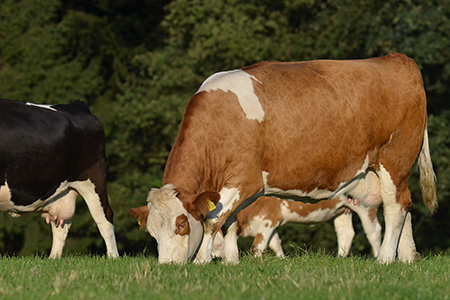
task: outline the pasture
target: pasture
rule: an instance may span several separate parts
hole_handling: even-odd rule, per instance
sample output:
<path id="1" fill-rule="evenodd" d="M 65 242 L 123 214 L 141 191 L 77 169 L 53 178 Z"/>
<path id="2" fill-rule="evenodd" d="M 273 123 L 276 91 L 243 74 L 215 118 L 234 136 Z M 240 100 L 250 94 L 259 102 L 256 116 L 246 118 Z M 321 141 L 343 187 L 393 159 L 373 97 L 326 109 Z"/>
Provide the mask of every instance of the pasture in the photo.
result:
<path id="1" fill-rule="evenodd" d="M 238 265 L 226 265 L 218 261 L 203 265 L 197 265 L 190 263 L 183 265 L 158 265 L 156 257 L 147 257 L 143 255 L 135 257 L 126 256 L 115 260 L 97 256 L 65 256 L 61 259 L 51 260 L 41 257 L 3 257 L 0 262 L 0 299 L 176 299 L 378 299 L 450 299 L 450 255 L 434 255 L 426 256 L 420 261 L 410 264 L 395 263 L 391 265 L 379 265 L 374 260 L 356 256 L 347 258 L 337 258 L 321 251 L 311 253 L 298 253 L 285 259 L 279 259 L 269 254 L 257 259 L 245 253 Z"/>

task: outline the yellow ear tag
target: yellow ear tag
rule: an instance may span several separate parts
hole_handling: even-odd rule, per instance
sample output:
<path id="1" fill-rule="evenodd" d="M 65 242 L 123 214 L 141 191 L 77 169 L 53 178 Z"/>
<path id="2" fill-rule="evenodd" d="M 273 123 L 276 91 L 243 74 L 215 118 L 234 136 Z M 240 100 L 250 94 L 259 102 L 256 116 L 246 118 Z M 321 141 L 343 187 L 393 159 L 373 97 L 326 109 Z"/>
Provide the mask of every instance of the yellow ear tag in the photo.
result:
<path id="1" fill-rule="evenodd" d="M 215 209 L 216 207 L 216 206 L 212 201 L 208 199 L 207 201 L 208 203 L 208 207 L 209 211 L 211 211 Z"/>
<path id="2" fill-rule="evenodd" d="M 138 224 L 140 227 L 141 224 L 140 220 L 138 220 Z"/>

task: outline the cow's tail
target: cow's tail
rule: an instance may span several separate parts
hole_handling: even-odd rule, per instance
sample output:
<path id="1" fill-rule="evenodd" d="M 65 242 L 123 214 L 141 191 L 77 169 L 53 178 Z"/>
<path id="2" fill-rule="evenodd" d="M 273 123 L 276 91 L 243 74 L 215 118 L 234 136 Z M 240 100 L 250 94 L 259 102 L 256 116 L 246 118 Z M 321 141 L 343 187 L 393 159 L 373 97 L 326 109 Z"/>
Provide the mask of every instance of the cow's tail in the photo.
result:
<path id="1" fill-rule="evenodd" d="M 420 172 L 420 186 L 422 193 L 422 197 L 425 205 L 429 208 L 430 214 L 433 214 L 438 205 L 437 200 L 435 180 L 436 182 L 436 176 L 434 172 L 429 148 L 427 128 L 425 126 L 422 148 L 419 155 L 418 161 Z"/>

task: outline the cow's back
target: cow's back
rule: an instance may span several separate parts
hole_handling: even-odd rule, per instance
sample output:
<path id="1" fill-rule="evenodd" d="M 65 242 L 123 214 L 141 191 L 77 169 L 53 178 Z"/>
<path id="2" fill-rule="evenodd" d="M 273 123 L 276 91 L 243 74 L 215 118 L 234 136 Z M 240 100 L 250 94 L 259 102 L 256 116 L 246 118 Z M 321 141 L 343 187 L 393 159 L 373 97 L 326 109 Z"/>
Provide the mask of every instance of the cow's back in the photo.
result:
<path id="1" fill-rule="evenodd" d="M 367 163 L 370 168 L 376 165 L 379 151 L 402 131 L 409 131 L 412 136 L 417 136 L 420 141 L 426 122 L 426 100 L 420 72 L 414 61 L 401 54 L 392 54 L 386 57 L 363 60 L 334 61 L 330 60 L 288 63 L 263 63 L 242 69 L 262 82 L 254 82 L 255 91 L 265 112 L 263 121 L 265 142 L 263 170 L 268 173 L 268 184 L 286 191 L 295 187 L 307 192 L 317 189 L 336 190 L 340 183 L 348 181 Z"/>
<path id="2" fill-rule="evenodd" d="M 0 99 L 0 185 L 7 184 L 11 192 L 11 199 L 15 205 L 27 205 L 39 199 L 45 199 L 54 193 L 62 182 L 80 180 L 80 174 L 98 159 L 98 152 L 104 150 L 103 128 L 96 117 L 92 116 L 84 103 L 78 102 L 73 104 L 42 107 L 37 107 L 22 102 Z"/>

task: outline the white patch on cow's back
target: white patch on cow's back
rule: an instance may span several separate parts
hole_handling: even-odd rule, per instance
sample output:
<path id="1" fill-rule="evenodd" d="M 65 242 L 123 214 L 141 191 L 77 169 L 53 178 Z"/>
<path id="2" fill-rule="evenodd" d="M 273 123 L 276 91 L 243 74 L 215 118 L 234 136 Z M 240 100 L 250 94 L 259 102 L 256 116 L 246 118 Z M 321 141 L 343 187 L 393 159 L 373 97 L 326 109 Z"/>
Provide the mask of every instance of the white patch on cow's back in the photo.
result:
<path id="1" fill-rule="evenodd" d="M 255 93 L 252 79 L 262 84 L 263 83 L 254 76 L 249 74 L 242 70 L 239 69 L 235 70 L 220 72 L 212 75 L 206 79 L 200 87 L 197 93 L 204 91 L 209 92 L 216 90 L 221 90 L 225 92 L 232 91 L 237 97 L 240 105 L 248 119 L 262 122 L 264 118 L 264 112 L 258 97 Z"/>
<path id="2" fill-rule="evenodd" d="M 54 108 L 50 106 L 52 105 L 36 104 L 30 102 L 26 102 L 26 105 L 31 106 L 39 107 L 42 108 L 47 109 L 53 111 L 58 111 Z"/>

